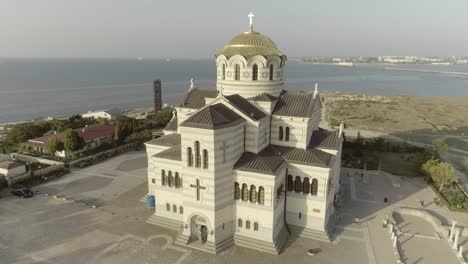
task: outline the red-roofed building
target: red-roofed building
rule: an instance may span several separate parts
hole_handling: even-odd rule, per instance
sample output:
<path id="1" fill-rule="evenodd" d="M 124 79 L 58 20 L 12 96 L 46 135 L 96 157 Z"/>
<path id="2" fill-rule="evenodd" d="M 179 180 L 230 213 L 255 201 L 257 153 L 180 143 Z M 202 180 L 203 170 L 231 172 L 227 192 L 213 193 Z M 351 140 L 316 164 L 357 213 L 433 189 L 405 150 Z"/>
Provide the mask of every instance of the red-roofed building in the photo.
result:
<path id="1" fill-rule="evenodd" d="M 76 129 L 75 128 L 75 132 L 82 138 L 85 143 L 83 148 L 73 153 L 68 153 L 74 155 L 79 153 L 97 148 L 104 144 L 108 144 L 112 143 L 114 139 L 115 127 L 114 125 L 93 125 L 85 127 Z M 65 132 L 61 132 L 59 133 L 54 133 L 40 137 L 31 139 L 24 143 L 24 144 L 41 153 L 48 153 L 47 148 L 47 143 L 50 139 L 55 138 L 63 143 L 65 138 Z M 65 157 L 65 151 L 59 151 L 55 154 L 60 157 Z"/>

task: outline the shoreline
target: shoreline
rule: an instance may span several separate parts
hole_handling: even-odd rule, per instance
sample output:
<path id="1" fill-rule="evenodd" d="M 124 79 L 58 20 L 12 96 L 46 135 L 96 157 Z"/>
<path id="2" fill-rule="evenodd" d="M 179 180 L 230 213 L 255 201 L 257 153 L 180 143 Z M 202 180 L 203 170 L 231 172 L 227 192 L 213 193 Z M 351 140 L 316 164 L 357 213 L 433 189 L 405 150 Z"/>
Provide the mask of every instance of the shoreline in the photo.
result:
<path id="1" fill-rule="evenodd" d="M 77 115 L 82 115 L 86 113 L 87 112 L 83 113 L 79 113 L 81 114 L 76 113 L 68 116 L 61 116 L 53 117 L 55 116 L 42 117 L 32 118 L 34 119 L 16 121 L 0 123 L 0 128 L 4 128 L 8 126 L 13 126 L 22 123 L 32 122 L 39 121 L 49 121 L 54 119 L 63 120 L 68 119 L 73 116 L 79 114 Z M 122 110 L 121 114 L 127 114 L 134 115 L 146 110 L 151 110 L 154 108 L 152 107 L 136 107 L 138 108 L 133 108 Z M 1 132 L 3 130 L 0 130 L 0 134 Z"/>
<path id="2" fill-rule="evenodd" d="M 468 77 L 468 72 L 456 72 L 446 71 L 428 70 L 413 69 L 403 68 L 385 67 L 384 70 L 397 71 L 411 72 L 422 73 L 441 74 L 448 75 L 452 75 L 462 77 Z"/>

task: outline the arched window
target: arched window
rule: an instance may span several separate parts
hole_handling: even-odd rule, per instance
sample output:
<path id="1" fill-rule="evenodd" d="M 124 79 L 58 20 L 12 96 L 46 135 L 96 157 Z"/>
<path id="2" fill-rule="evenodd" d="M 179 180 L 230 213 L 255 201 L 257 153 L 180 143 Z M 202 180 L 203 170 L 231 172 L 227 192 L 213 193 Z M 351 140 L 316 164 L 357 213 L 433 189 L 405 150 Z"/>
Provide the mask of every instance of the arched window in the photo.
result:
<path id="1" fill-rule="evenodd" d="M 285 141 L 289 141 L 290 129 L 291 128 L 287 127 L 285 129 Z"/>
<path id="2" fill-rule="evenodd" d="M 238 227 L 242 227 L 243 223 L 242 219 L 239 218 L 238 221 Z"/>
<path id="3" fill-rule="evenodd" d="M 240 80 L 240 66 L 241 65 L 237 64 L 235 66 L 235 80 Z"/>
<path id="4" fill-rule="evenodd" d="M 288 187 L 288 191 L 293 191 L 294 189 L 294 184 L 293 180 L 292 175 L 288 175 L 288 180 L 287 185 Z"/>
<path id="5" fill-rule="evenodd" d="M 181 180 L 178 172 L 175 172 L 175 186 L 176 188 L 180 188 L 181 186 Z"/>
<path id="6" fill-rule="evenodd" d="M 284 130 L 283 132 L 283 126 L 280 126 L 279 129 L 279 140 L 282 141 L 283 139 Z"/>
<path id="7" fill-rule="evenodd" d="M 192 149 L 193 148 L 189 147 L 187 149 L 187 166 L 192 167 L 193 165 L 193 156 Z"/>
<path id="8" fill-rule="evenodd" d="M 273 80 L 274 67 L 272 63 L 269 68 L 269 76 L 270 80 Z"/>
<path id="9" fill-rule="evenodd" d="M 259 228 L 258 222 L 254 222 L 254 231 L 258 231 L 258 226 Z"/>
<path id="10" fill-rule="evenodd" d="M 250 202 L 255 203 L 257 202 L 257 193 L 255 185 L 251 185 L 250 190 Z"/>
<path id="11" fill-rule="evenodd" d="M 170 204 L 168 203 L 166 203 L 166 207 L 167 211 L 170 211 Z"/>
<path id="12" fill-rule="evenodd" d="M 201 166 L 201 162 L 200 147 L 200 143 L 199 141 L 195 141 L 194 148 L 195 146 L 195 167 L 199 168 Z"/>
<path id="13" fill-rule="evenodd" d="M 169 187 L 173 187 L 174 183 L 174 179 L 173 178 L 172 173 L 170 170 L 168 173 L 168 183 Z"/>
<path id="14" fill-rule="evenodd" d="M 226 66 L 223 62 L 222 67 L 222 78 L 224 81 L 225 77 L 225 74 Z"/>
<path id="15" fill-rule="evenodd" d="M 176 213 L 177 211 L 177 206 L 175 205 L 173 205 L 173 212 Z"/>
<path id="16" fill-rule="evenodd" d="M 246 220 L 246 229 L 250 229 L 250 220 Z"/>
<path id="17" fill-rule="evenodd" d="M 311 188 L 311 194 L 315 196 L 317 195 L 318 189 L 318 181 L 317 179 L 313 179 L 312 181 Z"/>
<path id="18" fill-rule="evenodd" d="M 302 191 L 302 187 L 301 178 L 298 176 L 295 177 L 294 187 L 294 191 L 298 193 L 300 193 Z"/>
<path id="19" fill-rule="evenodd" d="M 248 201 L 249 197 L 247 196 L 249 196 L 249 192 L 247 184 L 243 184 L 242 187 L 242 200 L 244 201 Z"/>
<path id="20" fill-rule="evenodd" d="M 264 198 L 265 194 L 264 187 L 260 186 L 259 188 L 258 195 L 258 203 L 260 204 L 264 204 Z"/>
<path id="21" fill-rule="evenodd" d="M 183 206 L 180 206 L 179 209 L 179 213 L 182 214 L 184 213 L 184 209 Z"/>
<path id="22" fill-rule="evenodd" d="M 239 200 L 240 198 L 240 187 L 238 182 L 235 182 L 234 187 L 234 198 L 235 200 Z"/>
<path id="23" fill-rule="evenodd" d="M 205 148 L 203 151 L 203 167 L 204 169 L 208 169 L 208 152 Z"/>
<path id="24" fill-rule="evenodd" d="M 307 178 L 306 176 L 303 183 L 303 187 L 302 190 L 304 194 L 309 194 L 310 190 L 310 184 L 308 176 Z"/>
<path id="25" fill-rule="evenodd" d="M 258 67 L 255 63 L 253 66 L 253 78 L 254 82 L 256 80 L 258 80 Z"/>
<path id="26" fill-rule="evenodd" d="M 162 185 L 166 185 L 166 177 L 165 170 L 161 170 L 161 181 Z"/>

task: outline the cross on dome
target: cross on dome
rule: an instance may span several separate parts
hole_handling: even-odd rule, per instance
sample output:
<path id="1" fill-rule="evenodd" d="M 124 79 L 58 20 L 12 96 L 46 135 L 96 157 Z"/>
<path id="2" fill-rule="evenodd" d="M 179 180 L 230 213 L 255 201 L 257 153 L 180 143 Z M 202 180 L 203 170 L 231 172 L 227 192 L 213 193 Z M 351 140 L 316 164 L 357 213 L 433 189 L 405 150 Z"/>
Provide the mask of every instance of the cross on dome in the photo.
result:
<path id="1" fill-rule="evenodd" d="M 253 19 L 254 15 L 251 11 L 248 16 L 249 18 L 249 31 L 253 31 Z"/>

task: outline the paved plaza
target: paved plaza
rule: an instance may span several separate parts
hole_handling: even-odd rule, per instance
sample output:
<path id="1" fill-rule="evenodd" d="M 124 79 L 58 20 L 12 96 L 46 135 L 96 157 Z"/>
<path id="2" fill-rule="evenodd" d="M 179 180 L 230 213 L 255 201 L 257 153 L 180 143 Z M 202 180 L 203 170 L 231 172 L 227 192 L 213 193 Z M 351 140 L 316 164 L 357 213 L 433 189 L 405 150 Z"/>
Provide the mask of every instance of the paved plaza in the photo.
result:
<path id="1" fill-rule="evenodd" d="M 360 171 L 343 169 L 342 182 L 345 187 L 347 199 L 346 205 L 338 211 L 343 217 L 340 224 L 348 227 L 352 221 L 352 217 L 359 217 L 362 225 L 366 225 L 369 231 L 376 263 L 396 263 L 396 258 L 393 252 L 391 236 L 387 228 L 383 227 L 384 219 L 388 219 L 392 214 L 393 209 L 403 207 L 422 209 L 440 219 L 444 225 L 450 225 L 452 219 L 456 219 L 464 227 L 468 222 L 465 214 L 451 212 L 445 207 L 436 206 L 433 202 L 435 195 L 421 178 L 410 178 L 394 176 L 379 172 L 366 172 L 364 177 L 360 176 Z M 429 222 L 419 216 L 394 214 L 394 217 L 402 233 L 398 238 L 398 246 L 403 261 L 408 264 L 425 263 L 431 264 L 444 263 L 459 263 L 456 253 L 449 244 L 444 234 L 437 232 Z M 464 237 L 460 239 L 462 245 L 466 244 L 467 238 Z M 420 200 L 425 201 L 424 207 L 420 206 Z M 383 202 L 386 197 L 388 202 Z"/>
<path id="2" fill-rule="evenodd" d="M 34 198 L 20 199 L 3 192 L 0 199 L 0 263 L 15 263 L 20 264 L 39 263 L 56 264 L 133 263 L 288 263 L 396 263 L 388 230 L 382 227 L 383 220 L 393 207 L 404 205 L 417 207 L 420 199 L 431 201 L 434 195 L 420 179 L 410 180 L 398 177 L 367 173 L 364 177 L 343 169 L 342 182 L 345 193 L 345 204 L 338 211 L 340 218 L 336 231 L 336 238 L 333 244 L 291 237 L 280 255 L 274 256 L 245 248 L 234 246 L 215 256 L 174 245 L 176 232 L 148 224 L 144 221 L 152 214 L 139 199 L 146 194 L 146 157 L 144 152 L 131 152 L 87 168 L 74 171 L 60 179 L 34 188 L 38 193 Z M 404 234 L 399 239 L 405 263 L 458 263 L 452 250 L 444 239 L 424 220 L 415 216 L 397 215 L 396 219 Z M 445 222 L 457 217 L 462 224 L 468 218 L 461 214 L 450 213 L 444 209 L 428 203 L 426 209 L 441 215 Z M 319 248 L 321 252 L 314 256 L 307 256 L 306 249 Z M 354 217 L 360 217 L 359 223 L 352 222 Z M 388 203 L 383 202 L 384 197 L 388 197 Z M 463 238 L 460 243 L 466 243 L 467 238 Z"/>

